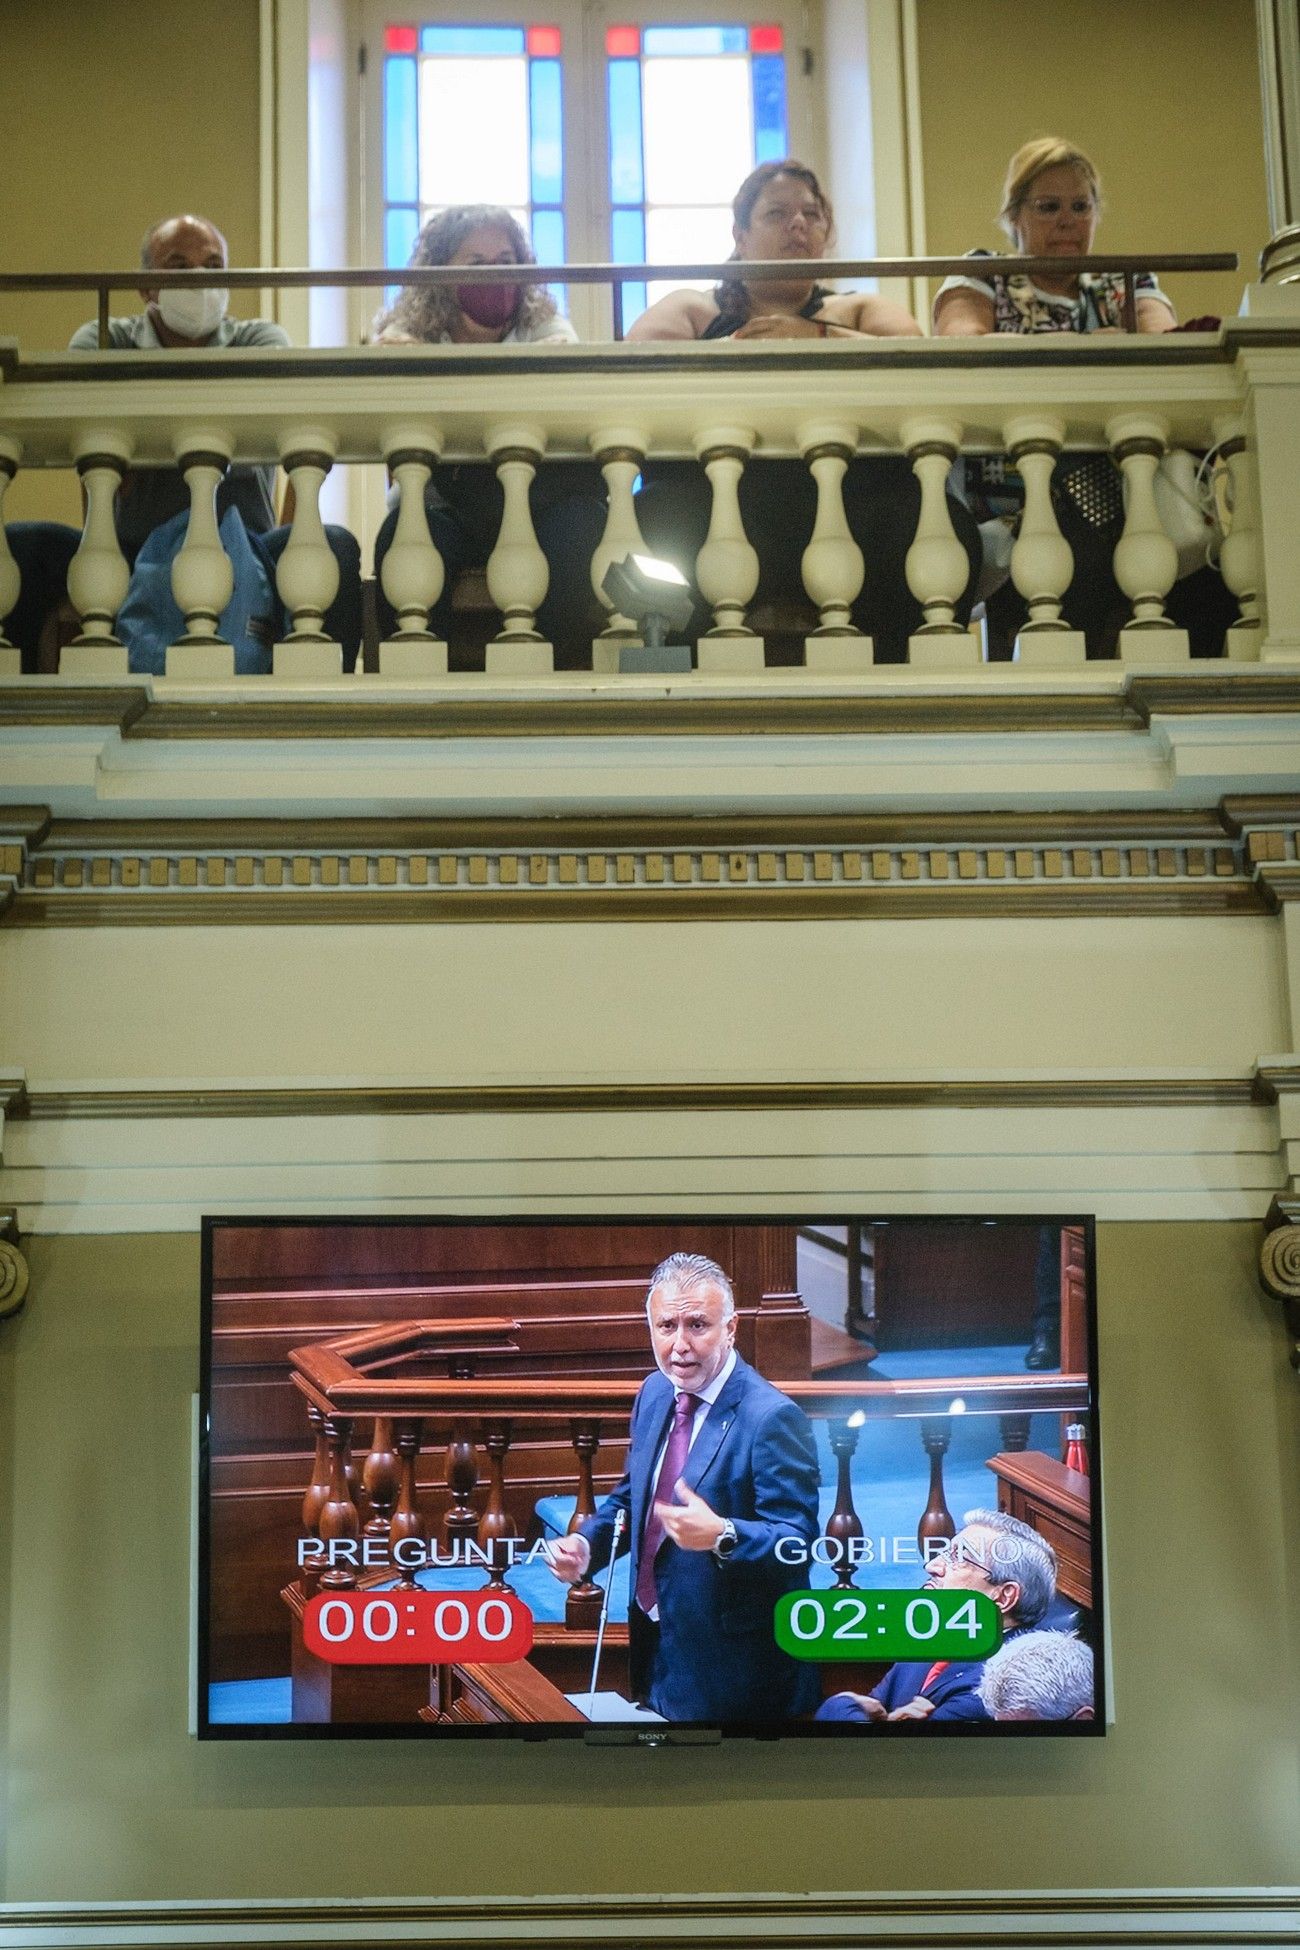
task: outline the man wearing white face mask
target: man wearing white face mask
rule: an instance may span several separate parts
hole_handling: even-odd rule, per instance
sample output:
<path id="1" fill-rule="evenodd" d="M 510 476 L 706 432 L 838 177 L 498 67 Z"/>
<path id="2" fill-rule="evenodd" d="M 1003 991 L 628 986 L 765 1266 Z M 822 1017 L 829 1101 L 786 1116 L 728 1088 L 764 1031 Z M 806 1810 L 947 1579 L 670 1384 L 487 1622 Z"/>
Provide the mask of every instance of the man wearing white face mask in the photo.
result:
<path id="1" fill-rule="evenodd" d="M 291 344 L 285 330 L 272 320 L 237 320 L 228 315 L 226 289 L 161 289 L 140 287 L 148 308 L 142 314 L 110 318 L 108 350 L 283 348 Z M 130 469 L 117 490 L 116 525 L 121 548 L 132 565 L 149 534 L 190 505 L 189 492 L 180 471 L 173 467 Z M 162 219 L 145 234 L 140 257 L 145 271 L 224 270 L 229 262 L 226 239 L 211 221 L 189 213 Z M 289 538 L 289 528 L 276 526 L 273 465 L 234 464 L 230 467 L 217 492 L 218 520 L 232 507 L 238 510 L 249 533 L 260 536 L 272 563 L 277 561 Z M 325 630 L 343 644 L 345 668 L 354 664 L 361 634 L 360 552 L 349 531 L 330 525 L 325 532 L 340 567 L 339 595 L 324 620 Z M 98 325 L 92 320 L 78 329 L 70 341 L 71 350 L 99 351 Z"/>

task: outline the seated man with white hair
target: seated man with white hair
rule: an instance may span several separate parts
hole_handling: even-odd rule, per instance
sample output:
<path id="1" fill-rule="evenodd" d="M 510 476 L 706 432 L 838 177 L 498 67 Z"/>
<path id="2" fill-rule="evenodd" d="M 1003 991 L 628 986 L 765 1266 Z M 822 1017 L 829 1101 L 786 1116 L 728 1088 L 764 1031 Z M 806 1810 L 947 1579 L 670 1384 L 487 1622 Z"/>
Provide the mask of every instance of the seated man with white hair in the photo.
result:
<path id="1" fill-rule="evenodd" d="M 1093 1720 L 1094 1716 L 1094 1664 L 1092 1648 L 1072 1632 L 1037 1630 L 1016 1635 L 986 1662 L 977 1697 L 989 1716 L 998 1721 L 1036 1721 Z"/>
<path id="2" fill-rule="evenodd" d="M 1056 1552 L 1036 1530 L 1003 1512 L 978 1509 L 966 1512 L 963 1525 L 946 1547 L 928 1558 L 925 1588 L 963 1588 L 989 1595 L 1003 1615 L 1005 1641 L 1041 1623 L 1056 1598 Z M 869 1695 L 842 1691 L 825 1700 L 815 1716 L 820 1721 L 878 1722 L 929 1719 L 940 1721 L 987 1721 L 992 1717 L 978 1693 L 986 1661 L 920 1661 L 896 1662 Z"/>

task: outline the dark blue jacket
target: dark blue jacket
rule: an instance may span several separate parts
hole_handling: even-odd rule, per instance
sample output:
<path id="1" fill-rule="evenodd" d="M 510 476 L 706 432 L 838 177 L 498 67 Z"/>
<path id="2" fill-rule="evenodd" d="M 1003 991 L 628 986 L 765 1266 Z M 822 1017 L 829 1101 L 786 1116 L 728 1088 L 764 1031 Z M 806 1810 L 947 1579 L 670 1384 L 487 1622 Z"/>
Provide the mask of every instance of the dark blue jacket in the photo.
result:
<path id="1" fill-rule="evenodd" d="M 818 1466 L 811 1424 L 797 1405 L 737 1357 L 735 1368 L 699 1430 L 682 1477 L 718 1515 L 735 1523 L 738 1545 L 724 1563 L 710 1551 L 687 1551 L 665 1538 L 655 1559 L 660 1614 L 657 1634 L 633 1603 L 630 1620 L 632 1692 L 669 1720 L 722 1724 L 779 1719 L 814 1710 L 820 1693 L 816 1667 L 793 1660 L 776 1647 L 772 1609 L 782 1592 L 808 1588 L 808 1563 L 783 1564 L 774 1554 L 778 1540 L 790 1539 L 804 1555 L 818 1534 Z M 608 1561 L 615 1511 L 621 1508 L 629 1515 L 622 1548 L 632 1549 L 631 1590 L 636 1588 L 640 1547 L 649 1510 L 654 1465 L 671 1420 L 675 1389 L 657 1369 L 644 1383 L 633 1407 L 626 1473 L 582 1529 L 591 1545 L 593 1572 Z"/>

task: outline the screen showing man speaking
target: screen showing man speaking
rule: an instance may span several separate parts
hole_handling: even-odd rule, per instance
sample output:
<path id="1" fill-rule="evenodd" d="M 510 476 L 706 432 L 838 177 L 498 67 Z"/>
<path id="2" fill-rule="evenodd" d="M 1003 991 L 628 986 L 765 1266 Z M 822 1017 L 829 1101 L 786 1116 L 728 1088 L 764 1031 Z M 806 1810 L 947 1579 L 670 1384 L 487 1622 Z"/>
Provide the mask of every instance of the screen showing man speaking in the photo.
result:
<path id="1" fill-rule="evenodd" d="M 1092 1226 L 1081 1218 L 863 1218 L 538 1221 L 211 1220 L 205 1224 L 199 1728 L 203 1737 L 463 1734 L 668 1739 L 679 1729 L 838 1738 L 1102 1731 Z"/>

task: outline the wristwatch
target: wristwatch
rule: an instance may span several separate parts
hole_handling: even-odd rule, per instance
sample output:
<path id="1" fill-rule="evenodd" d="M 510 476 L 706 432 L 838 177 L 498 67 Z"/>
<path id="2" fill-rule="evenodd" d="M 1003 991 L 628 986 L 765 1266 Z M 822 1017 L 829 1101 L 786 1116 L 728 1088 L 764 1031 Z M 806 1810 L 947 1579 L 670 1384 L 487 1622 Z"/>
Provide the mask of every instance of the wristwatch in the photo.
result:
<path id="1" fill-rule="evenodd" d="M 726 1518 L 722 1532 L 713 1548 L 713 1553 L 717 1559 L 724 1562 L 731 1556 L 738 1544 L 738 1535 L 734 1522 Z"/>

